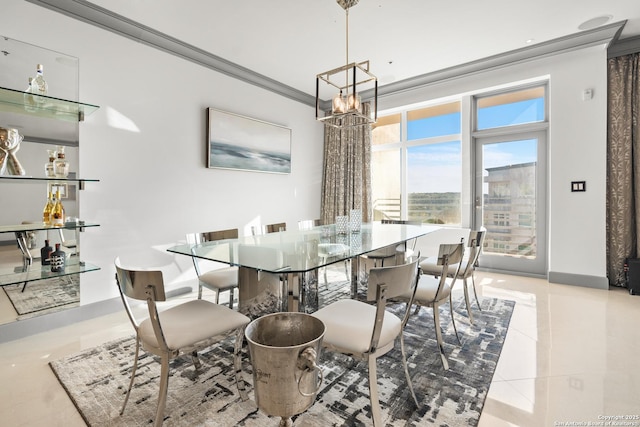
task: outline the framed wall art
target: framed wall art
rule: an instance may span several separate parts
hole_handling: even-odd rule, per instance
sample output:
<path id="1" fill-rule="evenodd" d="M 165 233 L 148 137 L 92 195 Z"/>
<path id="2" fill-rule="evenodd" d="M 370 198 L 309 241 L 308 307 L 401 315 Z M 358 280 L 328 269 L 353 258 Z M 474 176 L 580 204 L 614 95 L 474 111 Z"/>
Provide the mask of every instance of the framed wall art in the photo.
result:
<path id="1" fill-rule="evenodd" d="M 238 170 L 289 174 L 291 170 L 291 140 L 292 130 L 286 127 L 208 107 L 207 112 L 207 167 L 212 168 L 233 169 Z"/>

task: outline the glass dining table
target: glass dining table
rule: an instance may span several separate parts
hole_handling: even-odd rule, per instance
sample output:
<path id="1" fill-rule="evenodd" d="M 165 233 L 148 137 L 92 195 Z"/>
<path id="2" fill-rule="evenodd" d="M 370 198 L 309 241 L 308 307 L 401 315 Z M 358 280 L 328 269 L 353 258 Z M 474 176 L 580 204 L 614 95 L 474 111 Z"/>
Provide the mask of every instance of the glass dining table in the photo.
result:
<path id="1" fill-rule="evenodd" d="M 240 311 L 253 318 L 272 312 L 291 311 L 311 313 L 318 309 L 318 270 L 329 265 L 351 260 L 351 296 L 355 297 L 362 275 L 360 271 L 360 257 L 370 252 L 386 249 L 394 252 L 397 246 L 437 230 L 439 226 L 427 225 L 383 224 L 375 222 L 362 224 L 359 231 L 337 232 L 335 225 L 320 226 L 306 230 L 294 230 L 193 244 L 183 244 L 167 248 L 169 252 L 217 262 L 239 267 L 238 286 L 238 306 Z"/>

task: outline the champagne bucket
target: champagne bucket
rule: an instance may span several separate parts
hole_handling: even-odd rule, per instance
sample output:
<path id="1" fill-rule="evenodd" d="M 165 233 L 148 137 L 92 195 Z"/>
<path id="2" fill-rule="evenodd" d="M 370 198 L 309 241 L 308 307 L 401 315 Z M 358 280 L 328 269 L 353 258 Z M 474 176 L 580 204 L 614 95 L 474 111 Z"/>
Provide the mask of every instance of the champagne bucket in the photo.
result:
<path id="1" fill-rule="evenodd" d="M 257 406 L 268 415 L 281 417 L 280 426 L 291 425 L 290 417 L 302 413 L 313 404 L 317 392 L 322 384 L 322 371 L 316 363 L 320 356 L 321 344 L 325 331 L 325 323 L 305 313 L 285 312 L 266 315 L 251 322 L 245 331 L 253 369 L 254 395 Z"/>

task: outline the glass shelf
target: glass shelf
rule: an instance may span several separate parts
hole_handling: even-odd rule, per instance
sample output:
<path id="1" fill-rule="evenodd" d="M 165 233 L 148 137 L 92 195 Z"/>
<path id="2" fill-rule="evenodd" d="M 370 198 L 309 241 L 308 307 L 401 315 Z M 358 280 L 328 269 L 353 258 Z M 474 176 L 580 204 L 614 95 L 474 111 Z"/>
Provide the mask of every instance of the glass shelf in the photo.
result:
<path id="1" fill-rule="evenodd" d="M 9 181 L 25 183 L 42 182 L 53 182 L 51 183 L 59 182 L 78 183 L 82 188 L 85 182 L 99 182 L 99 179 L 91 179 L 69 178 L 55 178 L 41 177 L 27 176 L 9 175 L 0 176 L 0 183 L 4 180 Z"/>
<path id="2" fill-rule="evenodd" d="M 0 110 L 4 111 L 60 120 L 71 121 L 75 122 L 84 120 L 85 116 L 89 115 L 98 110 L 100 106 L 41 95 L 32 94 L 17 90 L 0 87 Z M 26 102 L 25 94 L 27 95 L 32 102 Z"/>
<path id="3" fill-rule="evenodd" d="M 92 223 L 84 223 L 84 224 L 73 222 L 67 222 L 63 227 L 49 226 L 42 223 L 21 224 L 17 225 L 0 225 L 0 233 L 19 232 L 46 230 L 73 229 L 81 228 L 80 229 L 87 227 L 96 227 L 100 224 Z"/>
<path id="4" fill-rule="evenodd" d="M 29 267 L 25 270 L 22 266 L 16 267 L 0 267 L 0 286 L 4 286 L 39 280 L 65 276 L 92 271 L 101 270 L 97 266 L 72 258 L 66 261 L 65 272 L 51 272 L 51 266 L 43 266 L 39 264 L 35 264 Z"/>

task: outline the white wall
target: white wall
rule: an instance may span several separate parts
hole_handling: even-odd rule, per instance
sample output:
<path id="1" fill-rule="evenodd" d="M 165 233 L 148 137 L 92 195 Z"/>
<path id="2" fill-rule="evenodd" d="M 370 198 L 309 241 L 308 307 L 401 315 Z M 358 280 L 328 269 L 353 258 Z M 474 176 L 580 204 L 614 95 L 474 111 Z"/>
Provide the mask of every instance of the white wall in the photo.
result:
<path id="1" fill-rule="evenodd" d="M 464 93 L 475 93 L 498 86 L 532 79 L 549 78 L 549 105 L 550 123 L 548 143 L 548 194 L 549 270 L 550 280 L 565 283 L 606 287 L 606 110 L 607 86 L 606 53 L 604 46 L 596 46 L 531 61 L 440 83 L 380 99 L 380 110 L 388 109 Z M 570 193 L 571 180 L 587 181 L 587 191 L 583 193 Z M 593 99 L 583 102 L 582 91 L 588 88 L 593 89 Z"/>
<path id="2" fill-rule="evenodd" d="M 90 183 L 81 195 L 80 216 L 85 220 L 100 223 L 100 227 L 87 230 L 82 236 L 83 259 L 102 267 L 101 271 L 81 275 L 81 305 L 117 296 L 112 260 L 118 255 L 153 266 L 161 266 L 174 284 L 193 275 L 181 272 L 190 270 L 191 260 L 168 254 L 165 248 L 185 238 L 184 233 L 234 227 L 242 228 L 254 221 L 265 223 L 285 221 L 294 228 L 298 220 L 319 217 L 322 170 L 322 126 L 316 122 L 311 108 L 106 31 L 19 0 L 5 0 L 2 5 L 3 25 L 1 35 L 78 57 L 80 61 L 80 101 L 99 105 L 100 109 L 80 125 L 80 173 L 81 177 L 101 179 L 99 183 Z M 288 175 L 206 169 L 206 107 L 214 107 L 292 128 L 292 173 Z"/>

